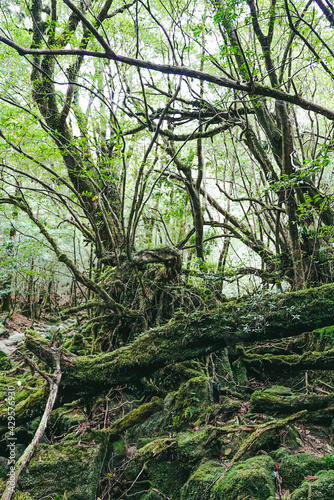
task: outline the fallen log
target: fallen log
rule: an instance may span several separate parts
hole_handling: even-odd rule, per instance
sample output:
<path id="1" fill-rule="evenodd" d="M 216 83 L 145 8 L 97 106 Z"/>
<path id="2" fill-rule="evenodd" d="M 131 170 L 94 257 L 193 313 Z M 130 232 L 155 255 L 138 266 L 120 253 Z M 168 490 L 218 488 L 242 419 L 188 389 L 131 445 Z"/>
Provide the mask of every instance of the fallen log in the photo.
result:
<path id="1" fill-rule="evenodd" d="M 300 370 L 330 370 L 334 369 L 334 349 L 329 349 L 322 352 L 306 352 L 302 354 L 281 355 L 261 354 L 248 354 L 241 345 L 237 350 L 243 363 L 247 366 L 261 368 L 265 371 L 276 370 L 276 371 L 289 370 L 293 371 Z"/>
<path id="2" fill-rule="evenodd" d="M 120 434 L 126 431 L 126 430 L 143 422 L 149 417 L 155 413 L 161 411 L 163 408 L 163 400 L 157 397 L 153 397 L 150 402 L 142 404 L 141 406 L 131 411 L 123 417 L 119 419 L 112 423 L 109 427 L 103 431 L 107 433 L 110 442 L 114 441 Z"/>
<path id="3" fill-rule="evenodd" d="M 297 411 L 308 410 L 323 409 L 327 407 L 333 407 L 334 403 L 334 395 L 304 394 L 297 394 L 285 395 L 272 392 L 269 389 L 264 391 L 256 391 L 252 394 L 251 401 L 251 411 L 256 412 L 262 412 L 268 414 L 274 414 L 278 413 L 283 414 L 290 414 Z"/>
<path id="4" fill-rule="evenodd" d="M 333 324 L 334 320 L 334 285 L 330 284 L 317 288 L 268 297 L 257 302 L 254 297 L 240 301 L 232 301 L 222 305 L 220 309 L 204 314 L 199 313 L 174 319 L 164 326 L 152 329 L 141 335 L 130 344 L 113 352 L 98 355 L 77 357 L 69 353 L 62 353 L 61 365 L 63 373 L 61 386 L 69 391 L 80 389 L 88 392 L 121 383 L 131 383 L 163 367 L 167 364 L 193 359 L 224 348 L 253 342 L 294 336 Z M 43 360 L 52 366 L 53 360 L 52 350 L 45 341 L 34 334 L 27 334 L 26 347 Z"/>

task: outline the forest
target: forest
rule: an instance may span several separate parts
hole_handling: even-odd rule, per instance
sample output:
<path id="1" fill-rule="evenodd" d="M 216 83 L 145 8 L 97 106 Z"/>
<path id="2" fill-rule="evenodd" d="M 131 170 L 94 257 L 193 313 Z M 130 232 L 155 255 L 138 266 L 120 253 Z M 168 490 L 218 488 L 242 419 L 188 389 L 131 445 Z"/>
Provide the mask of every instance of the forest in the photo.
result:
<path id="1" fill-rule="evenodd" d="M 0 500 L 127 500 L 328 500 L 334 496 L 334 4 L 329 0 L 10 0 L 0 1 Z"/>

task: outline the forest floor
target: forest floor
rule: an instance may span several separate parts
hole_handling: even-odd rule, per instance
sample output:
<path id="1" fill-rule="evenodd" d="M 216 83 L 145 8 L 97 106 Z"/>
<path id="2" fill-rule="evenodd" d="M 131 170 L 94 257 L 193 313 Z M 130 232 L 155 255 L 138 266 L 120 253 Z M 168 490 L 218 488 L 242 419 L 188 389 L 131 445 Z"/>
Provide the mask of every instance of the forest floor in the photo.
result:
<path id="1" fill-rule="evenodd" d="M 10 318 L 0 317 L 0 349 L 1 353 L 0 414 L 0 491 L 4 491 L 8 473 L 6 441 L 8 437 L 6 399 L 8 383 L 16 385 L 16 458 L 21 457 L 38 429 L 48 396 L 46 380 L 23 358 L 27 355 L 38 362 L 39 370 L 49 374 L 53 371 L 49 346 L 55 337 L 62 339 L 63 377 L 55 404 L 36 451 L 19 478 L 14 500 L 43 499 L 100 500 L 133 498 L 147 500 L 169 499 L 174 500 L 276 500 L 288 498 L 292 500 L 327 500 L 334 497 L 334 376 L 329 362 L 333 344 L 333 326 L 284 338 L 257 341 L 223 348 L 191 358 L 151 366 L 138 350 L 146 346 L 148 357 L 152 348 L 157 359 L 164 343 L 164 335 L 172 341 L 173 335 L 164 328 L 141 336 L 130 345 L 99 355 L 92 353 L 92 338 L 87 335 L 86 323 L 73 316 L 57 322 L 41 319 L 33 321 L 16 312 Z M 135 372 L 140 361 L 146 365 L 146 372 Z M 305 355 L 311 362 L 310 368 L 305 367 Z M 133 366 L 131 359 L 133 351 L 137 357 Z M 296 368 L 293 359 L 298 359 L 300 366 Z M 210 322 L 204 320 L 203 332 Z M 195 336 L 200 336 L 200 329 L 196 327 Z M 127 364 L 122 372 L 123 357 Z"/>

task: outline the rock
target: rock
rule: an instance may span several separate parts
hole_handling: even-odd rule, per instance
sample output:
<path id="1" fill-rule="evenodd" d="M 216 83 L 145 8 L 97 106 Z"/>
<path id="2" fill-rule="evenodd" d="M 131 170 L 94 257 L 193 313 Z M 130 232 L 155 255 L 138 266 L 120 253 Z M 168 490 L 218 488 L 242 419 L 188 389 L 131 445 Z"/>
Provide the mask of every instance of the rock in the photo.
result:
<path id="1" fill-rule="evenodd" d="M 141 480 L 143 481 L 145 475 L 149 483 L 149 487 L 156 489 L 174 500 L 179 498 L 181 488 L 188 478 L 190 473 L 191 466 L 186 460 L 184 461 L 179 455 L 175 439 L 169 438 L 159 438 L 146 445 L 142 448 L 138 450 L 132 463 L 132 468 L 131 475 L 135 478 L 144 466 L 146 471 Z M 153 495 L 148 498 L 155 498 Z"/>
<path id="2" fill-rule="evenodd" d="M 299 488 L 295 490 L 289 498 L 292 500 L 328 500 L 334 498 L 334 471 L 319 471 L 316 476 L 318 478 L 315 480 L 305 480 Z"/>
<path id="3" fill-rule="evenodd" d="M 300 486 L 302 482 L 307 475 L 316 475 L 320 470 L 334 468 L 334 456 L 329 456 L 319 457 L 305 453 L 299 453 L 295 455 L 285 455 L 282 459 L 280 466 L 280 469 L 283 480 L 282 486 L 291 492 Z"/>
<path id="4" fill-rule="evenodd" d="M 70 440 L 51 445 L 44 444 L 40 444 L 33 458 L 24 472 L 19 482 L 19 490 L 29 493 L 34 500 L 40 500 L 46 497 L 54 498 L 57 495 L 66 495 L 67 500 L 95 500 L 95 496 L 101 467 L 104 459 L 106 444 L 102 434 L 95 433 L 97 438 L 90 441 L 85 441 L 84 434 L 79 441 L 75 440 Z M 98 443 L 98 438 L 101 434 L 101 441 Z"/>
<path id="5" fill-rule="evenodd" d="M 275 496 L 275 488 L 274 477 L 272 471 L 275 462 L 268 456 L 262 456 L 260 457 L 254 457 L 247 460 L 239 465 L 233 467 L 218 479 L 212 487 L 212 500 L 238 500 L 248 498 L 254 500 L 274 500 Z"/>
<path id="6" fill-rule="evenodd" d="M 203 463 L 199 466 L 184 485 L 181 490 L 181 500 L 198 500 L 200 499 L 207 500 L 211 497 L 213 483 L 220 475 L 224 473 L 225 469 L 218 461 L 214 461 L 210 460 Z"/>
<path id="7" fill-rule="evenodd" d="M 183 383 L 180 387 L 178 391 L 168 396 L 165 407 L 165 411 L 170 420 L 169 425 L 173 430 L 179 430 L 187 427 L 192 422 L 199 425 L 205 421 L 206 414 L 214 409 L 213 404 L 213 384 L 210 378 L 204 376 L 200 376 L 191 379 Z"/>

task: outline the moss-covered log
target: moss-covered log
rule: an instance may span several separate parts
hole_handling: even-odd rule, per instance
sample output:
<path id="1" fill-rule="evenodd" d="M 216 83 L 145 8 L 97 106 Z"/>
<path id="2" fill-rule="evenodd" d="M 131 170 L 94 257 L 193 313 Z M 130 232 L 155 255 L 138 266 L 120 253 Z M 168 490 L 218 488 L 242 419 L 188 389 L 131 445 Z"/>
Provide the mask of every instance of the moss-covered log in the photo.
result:
<path id="1" fill-rule="evenodd" d="M 284 394 L 280 394 L 270 389 L 263 391 L 256 391 L 252 394 L 251 401 L 251 409 L 255 412 L 288 414 L 301 410 L 319 410 L 325 408 L 334 406 L 334 395 L 304 394 L 294 394 L 288 395 Z"/>
<path id="2" fill-rule="evenodd" d="M 112 441 L 119 436 L 120 433 L 124 432 L 128 429 L 143 422 L 150 416 L 159 411 L 163 409 L 163 400 L 157 397 L 153 397 L 149 403 L 145 403 L 137 408 L 131 411 L 123 417 L 117 420 L 109 427 L 105 431 L 108 435 L 110 441 Z"/>
<path id="3" fill-rule="evenodd" d="M 334 349 L 330 349 L 322 352 L 306 352 L 300 355 L 296 354 L 287 355 L 255 354 L 249 354 L 242 348 L 238 348 L 238 351 L 241 355 L 243 363 L 247 366 L 262 367 L 265 371 L 272 370 L 280 370 L 284 369 L 293 370 L 308 370 L 312 369 L 317 370 L 334 370 Z"/>
<path id="4" fill-rule="evenodd" d="M 96 356 L 76 357 L 65 353 L 62 358 L 62 366 L 63 374 L 62 385 L 70 389 L 80 386 L 86 390 L 107 387 L 120 383 L 128 383 L 136 379 L 146 376 L 169 363 L 182 361 L 198 357 L 225 347 L 268 339 L 292 336 L 332 324 L 334 316 L 334 285 L 325 285 L 318 288 L 299 291 L 282 295 L 272 296 L 257 302 L 252 298 L 237 302 L 224 303 L 221 308 L 208 314 L 196 314 L 171 321 L 167 325 L 153 329 L 140 336 L 132 343 L 113 352 Z M 31 334 L 26 341 L 27 348 L 52 365 L 52 351 L 47 344 Z"/>

